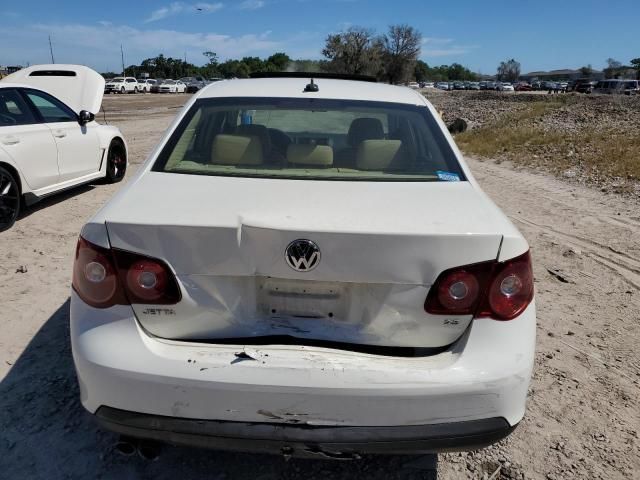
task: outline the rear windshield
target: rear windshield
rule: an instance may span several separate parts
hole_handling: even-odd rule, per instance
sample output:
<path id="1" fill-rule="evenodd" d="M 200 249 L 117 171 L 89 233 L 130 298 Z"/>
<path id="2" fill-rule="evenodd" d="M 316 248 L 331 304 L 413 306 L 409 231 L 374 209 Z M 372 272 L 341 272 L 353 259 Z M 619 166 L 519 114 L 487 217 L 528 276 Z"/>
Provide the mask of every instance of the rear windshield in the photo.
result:
<path id="1" fill-rule="evenodd" d="M 177 173 L 228 176 L 304 179 L 390 181 L 455 181 L 466 180 L 454 154 L 436 120 L 426 107 L 383 102 L 274 98 L 215 98 L 198 100 L 184 117 L 156 161 L 152 170 Z"/>

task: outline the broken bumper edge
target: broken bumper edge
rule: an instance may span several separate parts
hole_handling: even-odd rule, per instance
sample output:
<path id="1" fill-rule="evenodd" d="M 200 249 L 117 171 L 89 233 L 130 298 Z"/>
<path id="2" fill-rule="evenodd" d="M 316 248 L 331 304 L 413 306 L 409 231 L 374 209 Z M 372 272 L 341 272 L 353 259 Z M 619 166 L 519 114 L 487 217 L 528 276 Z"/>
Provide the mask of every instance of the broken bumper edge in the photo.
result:
<path id="1" fill-rule="evenodd" d="M 262 423 L 254 423 L 190 419 L 160 416 L 130 412 L 103 406 L 99 408 L 95 415 L 101 426 L 121 435 L 179 445 L 226 450 L 281 454 L 289 456 L 314 458 L 355 459 L 362 454 L 421 454 L 454 451 L 476 450 L 490 445 L 506 437 L 516 428 L 500 417 L 469 421 L 413 426 L 369 427 L 334 427 Z"/>

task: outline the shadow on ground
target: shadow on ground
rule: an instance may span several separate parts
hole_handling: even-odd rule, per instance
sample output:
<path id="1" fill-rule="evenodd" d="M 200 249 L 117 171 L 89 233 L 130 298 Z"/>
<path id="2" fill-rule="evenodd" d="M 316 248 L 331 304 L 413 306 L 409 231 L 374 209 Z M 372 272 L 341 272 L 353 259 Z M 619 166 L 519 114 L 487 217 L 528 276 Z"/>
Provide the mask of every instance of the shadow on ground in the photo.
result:
<path id="1" fill-rule="evenodd" d="M 162 446 L 157 461 L 144 460 L 138 456 L 125 457 L 113 450 L 118 437 L 110 433 L 98 429 L 92 418 L 80 405 L 69 339 L 69 301 L 67 300 L 51 317 L 36 334 L 0 385 L 0 477 L 7 480 L 28 478 L 53 480 L 70 478 L 127 480 L 132 479 L 230 479 L 272 480 L 281 479 L 316 479 L 320 478 L 343 479 L 436 479 L 436 455 L 420 457 L 368 457 L 358 461 L 338 461 L 285 459 L 278 456 L 223 452 L 168 446 Z"/>
<path id="2" fill-rule="evenodd" d="M 22 204 L 17 221 L 17 222 L 41 210 L 55 205 L 92 190 L 100 183 L 93 182 L 91 183 L 82 185 L 48 196 L 37 202 L 29 206 Z"/>

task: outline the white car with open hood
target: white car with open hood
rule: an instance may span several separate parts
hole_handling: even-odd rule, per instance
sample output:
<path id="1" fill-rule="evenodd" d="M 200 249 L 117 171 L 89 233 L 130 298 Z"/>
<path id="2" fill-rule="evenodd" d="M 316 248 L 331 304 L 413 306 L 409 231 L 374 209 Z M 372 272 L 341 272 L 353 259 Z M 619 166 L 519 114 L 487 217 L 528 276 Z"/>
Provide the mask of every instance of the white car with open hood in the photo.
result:
<path id="1" fill-rule="evenodd" d="M 508 435 L 523 418 L 534 358 L 536 323 L 531 262 L 527 241 L 480 189 L 434 108 L 417 92 L 407 88 L 344 79 L 290 77 L 220 81 L 204 88 L 188 102 L 135 178 L 83 227 L 77 246 L 71 297 L 71 338 L 83 405 L 106 427 L 124 435 L 220 448 L 280 452 L 289 455 L 350 458 L 366 452 L 409 453 L 481 448 Z"/>
<path id="2" fill-rule="evenodd" d="M 99 124 L 94 118 L 101 105 L 105 81 L 97 72 L 83 66 L 58 64 L 53 65 L 35 65 L 18 71 L 0 80 L 0 231 L 10 228 L 18 216 L 22 199 L 29 205 L 48 195 L 101 178 L 111 182 L 119 182 L 124 176 L 127 164 L 127 147 L 119 128 Z"/>

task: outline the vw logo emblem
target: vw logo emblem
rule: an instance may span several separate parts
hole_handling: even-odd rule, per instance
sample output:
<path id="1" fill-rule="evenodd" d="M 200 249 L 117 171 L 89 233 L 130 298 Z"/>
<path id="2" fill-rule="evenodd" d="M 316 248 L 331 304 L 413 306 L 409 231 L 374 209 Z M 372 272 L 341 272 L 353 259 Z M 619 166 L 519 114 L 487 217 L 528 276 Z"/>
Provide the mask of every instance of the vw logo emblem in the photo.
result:
<path id="1" fill-rule="evenodd" d="M 292 269 L 302 272 L 307 272 L 316 268 L 320 261 L 321 255 L 319 247 L 312 241 L 304 239 L 299 239 L 290 243 L 287 247 L 285 253 L 285 259 L 287 263 Z"/>

